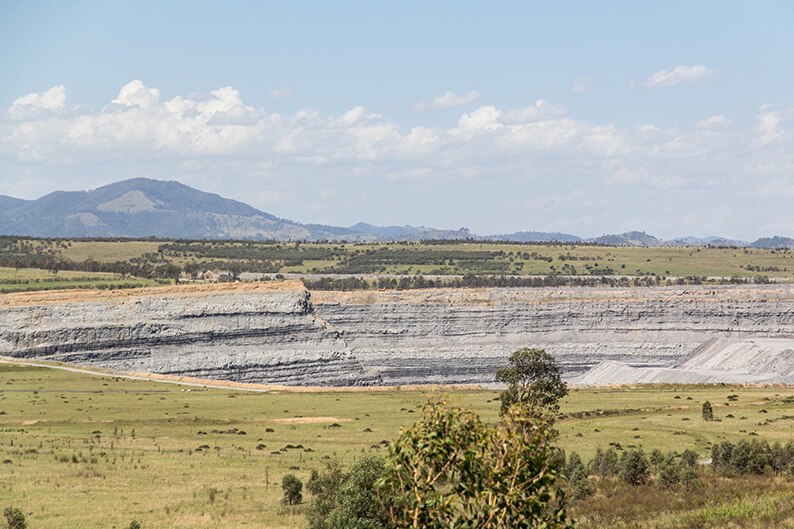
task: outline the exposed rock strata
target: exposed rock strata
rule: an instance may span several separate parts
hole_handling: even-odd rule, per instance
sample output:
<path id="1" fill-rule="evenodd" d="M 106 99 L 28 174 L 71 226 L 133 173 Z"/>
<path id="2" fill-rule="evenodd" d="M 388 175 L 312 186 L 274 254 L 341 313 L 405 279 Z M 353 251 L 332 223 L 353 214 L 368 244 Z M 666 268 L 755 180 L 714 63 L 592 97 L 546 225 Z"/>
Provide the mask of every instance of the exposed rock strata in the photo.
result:
<path id="1" fill-rule="evenodd" d="M 299 282 L 274 285 L 209 286 L 108 292 L 69 292 L 0 296 L 0 355 L 63 361 L 129 371 L 142 371 L 185 376 L 280 384 L 351 385 L 381 383 L 377 374 L 366 372 L 339 337 L 314 312 L 308 293 Z"/>
<path id="2" fill-rule="evenodd" d="M 703 342 L 715 337 L 733 338 L 794 336 L 794 287 L 778 286 L 751 286 L 618 289 L 614 288 L 441 290 L 392 292 L 318 292 L 313 295 L 316 309 L 341 334 L 363 366 L 380 372 L 385 382 L 391 384 L 430 382 L 480 383 L 490 381 L 496 368 L 503 365 L 508 354 L 517 348 L 529 346 L 543 347 L 555 355 L 572 378 L 603 362 L 627 367 L 671 368 L 680 364 Z M 794 358 L 784 356 L 784 361 L 794 365 Z M 741 351 L 737 351 L 738 363 L 743 362 Z M 759 376 L 744 378 L 748 381 L 758 380 Z"/>
<path id="3" fill-rule="evenodd" d="M 0 355 L 57 360 L 126 370 L 276 384 L 333 385 L 452 383 L 488 383 L 512 350 L 530 346 L 543 347 L 555 355 L 570 377 L 595 383 L 659 381 L 790 381 L 794 368 L 794 286 L 753 286 L 620 289 L 610 288 L 439 290 L 392 292 L 315 292 L 312 296 L 298 283 L 284 283 L 201 286 L 106 292 L 54 292 L 0 296 Z"/>

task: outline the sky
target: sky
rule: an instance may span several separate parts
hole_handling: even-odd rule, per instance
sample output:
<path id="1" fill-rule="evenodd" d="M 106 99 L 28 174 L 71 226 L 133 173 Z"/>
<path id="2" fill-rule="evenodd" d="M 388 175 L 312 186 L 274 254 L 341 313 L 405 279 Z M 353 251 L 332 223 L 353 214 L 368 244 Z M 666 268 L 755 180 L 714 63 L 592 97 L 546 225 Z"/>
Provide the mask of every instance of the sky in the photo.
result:
<path id="1" fill-rule="evenodd" d="M 776 234 L 794 236 L 794 2 L 781 1 L 698 1 L 398 2 L 0 1 L 0 194 L 32 199 L 56 190 L 83 190 L 137 176 L 173 180 L 242 201 L 273 214 L 298 221 L 342 225 L 364 221 L 378 225 L 409 224 L 454 229 L 466 227 L 479 234 L 530 230 L 567 232 L 587 237 L 638 229 L 662 237 L 720 235 L 750 240 Z"/>

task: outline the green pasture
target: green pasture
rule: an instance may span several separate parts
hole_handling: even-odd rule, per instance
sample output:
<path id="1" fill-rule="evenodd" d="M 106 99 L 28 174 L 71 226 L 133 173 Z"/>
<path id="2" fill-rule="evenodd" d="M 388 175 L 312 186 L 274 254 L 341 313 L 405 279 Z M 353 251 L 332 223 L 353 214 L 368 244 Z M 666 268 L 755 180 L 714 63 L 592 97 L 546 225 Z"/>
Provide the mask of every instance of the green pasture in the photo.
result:
<path id="1" fill-rule="evenodd" d="M 494 274 L 541 275 L 560 273 L 569 276 L 573 266 L 576 275 L 636 275 L 728 277 L 732 276 L 751 277 L 763 275 L 773 278 L 794 278 L 794 252 L 790 251 L 755 249 L 654 247 L 615 247 L 549 244 L 503 244 L 481 243 L 431 244 L 418 243 L 404 244 L 385 243 L 379 244 L 321 244 L 301 243 L 302 248 L 341 248 L 344 255 L 331 259 L 307 259 L 297 264 L 275 262 L 280 272 L 307 273 L 325 273 L 344 272 L 346 259 L 355 254 L 384 248 L 406 250 L 403 261 L 387 264 L 372 273 L 400 274 L 446 274 L 489 273 L 487 264 L 482 271 L 464 259 L 428 264 L 411 260 L 411 254 L 431 252 L 442 260 L 450 252 L 504 252 L 485 261 L 501 265 L 490 269 Z M 64 257 L 76 260 L 91 258 L 103 262 L 129 259 L 158 252 L 158 242 L 146 241 L 104 242 L 74 241 L 62 252 Z M 181 264 L 192 258 L 201 260 L 200 254 L 180 256 L 167 256 L 169 260 Z M 219 242 L 214 245 L 241 246 L 241 243 Z M 276 245 L 274 243 L 245 243 L 254 246 Z"/>
<path id="2" fill-rule="evenodd" d="M 56 273 L 46 270 L 31 268 L 14 268 L 0 267 L 0 293 L 43 290 L 87 288 L 124 288 L 154 286 L 159 284 L 154 280 L 139 278 L 126 278 L 116 274 L 78 271 L 60 271 Z"/>
<path id="3" fill-rule="evenodd" d="M 563 275 L 596 276 L 611 275 L 677 277 L 691 276 L 728 278 L 734 276 L 749 278 L 761 276 L 779 280 L 791 280 L 794 276 L 794 251 L 736 248 L 690 247 L 618 247 L 556 244 L 506 244 L 473 242 L 437 243 L 281 243 L 245 241 L 65 240 L 9 239 L 0 248 L 0 258 L 12 259 L 46 255 L 77 263 L 92 260 L 101 263 L 129 262 L 139 264 L 145 262 L 155 266 L 170 262 L 177 265 L 195 264 L 198 269 L 222 267 L 233 261 L 242 266 L 242 270 L 306 274 L 312 273 L 439 275 Z"/>
<path id="4" fill-rule="evenodd" d="M 369 453 L 384 453 L 386 444 L 397 436 L 400 428 L 415 423 L 426 400 L 444 396 L 455 403 L 475 409 L 487 422 L 497 419 L 497 392 L 482 390 L 408 390 L 300 393 L 296 392 L 259 393 L 204 388 L 81 374 L 54 369 L 0 365 L 0 504 L 19 506 L 26 513 L 31 529 L 78 527 L 89 529 L 125 528 L 134 518 L 146 528 L 302 527 L 302 507 L 281 507 L 280 479 L 290 471 L 306 481 L 312 469 L 320 469 L 329 459 L 350 462 Z M 597 446 L 672 450 L 695 449 L 705 460 L 710 443 L 723 439 L 789 440 L 794 436 L 794 390 L 787 388 L 744 388 L 725 386 L 666 386 L 656 387 L 573 390 L 561 407 L 565 417 L 558 422 L 560 446 L 589 458 Z M 700 406 L 708 398 L 714 405 L 717 422 L 703 422 Z M 727 495 L 724 502 L 737 502 L 737 495 Z"/>
<path id="5" fill-rule="evenodd" d="M 63 257 L 71 260 L 80 261 L 91 258 L 99 262 L 104 262 L 125 261 L 134 258 L 140 257 L 148 253 L 157 253 L 159 243 L 152 241 L 84 241 L 76 240 L 68 242 L 68 247 L 62 250 Z"/>

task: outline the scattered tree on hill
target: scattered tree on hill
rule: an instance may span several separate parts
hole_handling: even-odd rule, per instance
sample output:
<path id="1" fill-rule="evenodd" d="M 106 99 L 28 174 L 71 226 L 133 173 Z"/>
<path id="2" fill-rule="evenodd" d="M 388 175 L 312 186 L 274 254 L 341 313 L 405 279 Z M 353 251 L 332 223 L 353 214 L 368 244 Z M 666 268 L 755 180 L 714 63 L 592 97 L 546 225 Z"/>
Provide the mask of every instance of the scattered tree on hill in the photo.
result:
<path id="1" fill-rule="evenodd" d="M 302 503 L 302 491 L 303 485 L 300 479 L 292 474 L 286 474 L 282 480 L 282 487 L 284 494 L 282 501 L 285 505 L 296 505 Z"/>
<path id="2" fill-rule="evenodd" d="M 702 406 L 702 416 L 705 421 L 713 421 L 714 419 L 713 407 L 709 401 L 705 401 Z"/>
<path id="3" fill-rule="evenodd" d="M 561 373 L 552 356 L 542 349 L 531 349 L 525 348 L 512 353 L 509 359 L 510 365 L 497 371 L 496 380 L 507 385 L 507 389 L 501 393 L 501 410 L 503 414 L 514 404 L 546 409 L 555 414 L 559 411 L 559 401 L 568 394 L 566 383 L 561 379 Z"/>

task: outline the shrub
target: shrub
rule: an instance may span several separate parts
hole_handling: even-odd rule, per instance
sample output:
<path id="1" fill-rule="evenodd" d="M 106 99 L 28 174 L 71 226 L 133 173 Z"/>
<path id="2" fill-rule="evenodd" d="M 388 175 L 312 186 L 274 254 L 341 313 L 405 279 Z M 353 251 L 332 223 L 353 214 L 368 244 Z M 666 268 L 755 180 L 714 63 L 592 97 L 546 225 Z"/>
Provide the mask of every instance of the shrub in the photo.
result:
<path id="1" fill-rule="evenodd" d="M 349 472 L 345 472 L 336 464 L 330 464 L 323 473 L 314 472 L 306 488 L 315 496 L 307 511 L 308 529 L 342 529 L 355 528 L 378 529 L 390 529 L 395 528 L 388 513 L 393 509 L 392 499 L 386 491 L 378 488 L 378 482 L 384 478 L 385 467 L 383 459 L 376 457 L 366 457 L 354 463 Z"/>
<path id="2" fill-rule="evenodd" d="M 565 475 L 569 477 L 580 468 L 584 469 L 584 466 L 580 456 L 576 452 L 572 452 L 569 457 L 568 462 L 565 466 Z"/>
<path id="3" fill-rule="evenodd" d="M 282 488 L 284 492 L 282 503 L 286 505 L 296 505 L 302 503 L 302 491 L 303 485 L 300 479 L 292 474 L 286 474 L 282 480 Z"/>
<path id="4" fill-rule="evenodd" d="M 709 401 L 705 401 L 702 406 L 702 416 L 705 421 L 713 421 L 714 419 L 713 407 Z"/>
<path id="5" fill-rule="evenodd" d="M 687 466 L 692 467 L 697 466 L 698 457 L 697 453 L 690 449 L 685 449 L 681 456 L 682 463 Z"/>
<path id="6" fill-rule="evenodd" d="M 664 460 L 664 456 L 660 449 L 655 449 L 650 452 L 649 461 L 651 465 L 652 465 L 654 469 L 658 469 Z"/>
<path id="7" fill-rule="evenodd" d="M 657 484 L 662 488 L 668 488 L 680 482 L 680 469 L 673 455 L 669 455 L 668 457 L 662 459 L 662 460 L 659 464 L 659 471 L 657 480 Z"/>
<path id="8" fill-rule="evenodd" d="M 643 451 L 641 449 L 624 452 L 620 462 L 619 475 L 621 480 L 629 485 L 636 486 L 645 484 L 649 481 L 650 472 L 648 460 Z"/>
<path id="9" fill-rule="evenodd" d="M 24 514 L 20 509 L 11 507 L 9 507 L 4 510 L 4 515 L 8 529 L 26 529 L 27 525 Z"/>
<path id="10" fill-rule="evenodd" d="M 580 500 L 589 497 L 594 493 L 594 489 L 588 478 L 587 472 L 582 464 L 581 466 L 575 468 L 568 478 L 571 491 L 571 498 L 574 500 Z"/>
<path id="11" fill-rule="evenodd" d="M 615 475 L 618 473 L 618 459 L 617 452 L 611 447 L 604 452 L 601 448 L 597 448 L 594 458 L 590 464 L 590 469 L 591 473 L 597 475 L 602 480 Z"/>
<path id="12" fill-rule="evenodd" d="M 697 471 L 696 467 L 693 466 L 685 467 L 682 479 L 683 482 L 687 491 L 691 491 L 700 488 L 701 484 Z"/>

